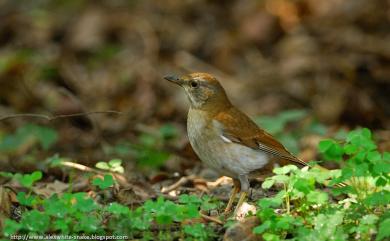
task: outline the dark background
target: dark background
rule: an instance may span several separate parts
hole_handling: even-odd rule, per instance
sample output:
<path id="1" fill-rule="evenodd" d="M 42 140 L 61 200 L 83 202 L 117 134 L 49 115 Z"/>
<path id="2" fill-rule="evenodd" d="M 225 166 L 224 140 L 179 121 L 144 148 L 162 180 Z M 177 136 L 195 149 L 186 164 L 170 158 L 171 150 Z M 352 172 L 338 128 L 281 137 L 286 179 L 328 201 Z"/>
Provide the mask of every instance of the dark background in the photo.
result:
<path id="1" fill-rule="evenodd" d="M 182 91 L 162 78 L 165 74 L 183 74 L 191 72 L 208 72 L 218 77 L 234 103 L 250 116 L 271 115 L 290 109 L 305 109 L 322 123 L 335 129 L 342 127 L 351 128 L 362 126 L 372 128 L 384 142 L 389 141 L 390 113 L 390 2 L 383 0 L 330 0 L 326 1 L 310 0 L 172 1 L 129 1 L 119 0 L 103 1 L 47 0 L 25 1 L 0 1 L 0 116 L 18 113 L 37 113 L 51 116 L 91 111 L 117 110 L 125 114 L 97 114 L 74 118 L 61 118 L 50 121 L 38 118 L 21 117 L 0 121 L 0 136 L 28 122 L 37 123 L 55 128 L 59 133 L 60 139 L 55 151 L 85 162 L 104 159 L 108 153 L 101 150 L 102 143 L 114 143 L 120 139 L 133 140 L 143 131 L 171 122 L 181 131 L 181 135 L 185 140 L 185 121 L 188 105 Z M 9 169 L 9 163 L 14 157 L 2 155 L 2 169 Z"/>

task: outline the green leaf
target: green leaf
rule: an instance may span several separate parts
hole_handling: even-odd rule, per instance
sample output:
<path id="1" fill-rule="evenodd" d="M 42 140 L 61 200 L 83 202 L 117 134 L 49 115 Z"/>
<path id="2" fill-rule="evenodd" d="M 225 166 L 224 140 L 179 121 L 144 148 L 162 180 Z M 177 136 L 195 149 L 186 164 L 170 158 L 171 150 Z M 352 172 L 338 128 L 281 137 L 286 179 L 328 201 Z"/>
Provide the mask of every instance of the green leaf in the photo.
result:
<path id="1" fill-rule="evenodd" d="M 270 179 L 266 179 L 262 184 L 262 188 L 264 189 L 268 189 L 272 187 L 274 185 L 275 181 L 276 180 Z"/>
<path id="2" fill-rule="evenodd" d="M 388 218 L 384 220 L 379 224 L 378 233 L 376 239 L 377 241 L 382 240 L 385 238 L 389 238 L 390 236 L 390 218 Z"/>
<path id="3" fill-rule="evenodd" d="M 272 169 L 274 170 L 272 171 L 276 174 L 286 174 L 299 169 L 298 168 L 298 167 L 294 165 L 287 165 L 285 166 Z"/>
<path id="4" fill-rule="evenodd" d="M 202 201 L 198 196 L 194 195 L 183 194 L 179 196 L 179 202 L 185 204 L 201 204 L 202 202 Z"/>
<path id="5" fill-rule="evenodd" d="M 390 162 L 390 152 L 384 152 L 383 155 L 383 160 L 388 162 L 389 160 Z"/>
<path id="6" fill-rule="evenodd" d="M 307 116 L 307 111 L 305 110 L 299 109 L 295 109 L 297 110 L 291 110 L 285 111 L 279 114 L 279 117 L 285 121 L 286 122 L 293 122 L 298 121 L 302 119 Z"/>
<path id="7" fill-rule="evenodd" d="M 327 203 L 329 198 L 328 199 L 328 194 L 324 192 L 316 191 L 311 191 L 307 196 L 308 203 L 309 202 L 315 204 L 323 204 Z"/>
<path id="8" fill-rule="evenodd" d="M 67 219 L 58 219 L 54 221 L 54 228 L 55 230 L 59 230 L 61 233 L 62 234 L 67 234 L 69 233 L 69 229 L 71 225 L 73 220 L 69 220 L 69 218 L 65 218 Z"/>
<path id="9" fill-rule="evenodd" d="M 367 176 L 369 174 L 368 169 L 369 171 L 369 167 L 367 163 L 362 163 L 360 164 L 355 164 L 354 168 L 355 170 L 355 176 L 359 177 L 362 176 Z"/>
<path id="10" fill-rule="evenodd" d="M 299 145 L 297 136 L 291 133 L 285 133 L 282 135 L 278 136 L 279 141 L 292 153 L 295 154 L 299 153 Z"/>
<path id="11" fill-rule="evenodd" d="M 21 222 L 23 226 L 23 227 L 27 228 L 27 230 L 41 234 L 45 233 L 48 228 L 49 228 L 50 220 L 49 216 L 44 213 L 40 212 L 36 210 L 31 210 L 23 215 Z"/>
<path id="12" fill-rule="evenodd" d="M 323 153 L 326 160 L 333 160 L 337 161 L 342 159 L 342 155 L 344 154 L 344 150 L 343 149 L 338 143 L 333 140 L 329 139 L 320 141 L 318 148 L 322 154 Z"/>
<path id="13" fill-rule="evenodd" d="M 257 226 L 253 229 L 253 233 L 257 234 L 261 234 L 268 230 L 269 229 L 271 225 L 271 221 L 270 220 L 266 220 L 266 221 L 261 224 L 262 225 Z"/>
<path id="14" fill-rule="evenodd" d="M 294 188 L 303 193 L 307 194 L 314 189 L 314 181 L 312 182 L 309 181 L 304 179 L 298 179 L 294 184 Z"/>
<path id="15" fill-rule="evenodd" d="M 23 226 L 19 223 L 13 220 L 9 219 L 5 219 L 4 223 L 4 227 L 3 232 L 4 236 L 9 237 L 12 235 L 16 234 L 22 227 Z"/>
<path id="16" fill-rule="evenodd" d="M 25 206 L 30 206 L 30 207 L 36 204 L 37 202 L 37 198 L 33 195 L 28 195 L 24 192 L 18 192 L 17 195 L 17 199 L 19 202 L 21 204 Z"/>
<path id="17" fill-rule="evenodd" d="M 199 211 L 199 206 L 193 204 L 189 204 L 185 206 L 185 211 L 186 217 L 185 217 L 186 219 L 191 218 L 196 218 L 200 216 Z"/>
<path id="18" fill-rule="evenodd" d="M 70 211 L 68 207 L 66 206 L 65 205 L 63 201 L 59 199 L 56 195 L 55 195 L 45 200 L 43 206 L 46 213 L 46 214 L 59 218 L 64 218 L 66 214 Z"/>
<path id="19" fill-rule="evenodd" d="M 105 189 L 114 185 L 114 180 L 112 176 L 113 175 L 108 174 L 104 175 L 103 179 L 99 178 L 94 178 L 92 184 L 99 187 L 101 190 Z"/>
<path id="20" fill-rule="evenodd" d="M 309 127 L 308 130 L 310 133 L 317 134 L 322 136 L 326 134 L 327 132 L 327 127 L 324 125 L 320 123 L 316 120 L 314 120 Z"/>
<path id="21" fill-rule="evenodd" d="M 364 201 L 364 203 L 371 206 L 386 205 L 390 204 L 390 191 L 385 190 L 381 190 L 383 191 L 376 192 L 368 196 Z"/>
<path id="22" fill-rule="evenodd" d="M 100 221 L 96 216 L 88 215 L 83 215 L 79 220 L 78 225 L 75 226 L 75 230 L 77 231 L 81 231 L 84 233 L 96 233 L 100 226 Z"/>
<path id="23" fill-rule="evenodd" d="M 35 171 L 31 174 L 31 178 L 33 182 L 40 180 L 42 177 L 42 172 L 40 171 Z"/>
<path id="24" fill-rule="evenodd" d="M 343 231 L 342 227 L 339 226 L 343 223 L 343 221 L 344 217 L 342 212 L 338 211 L 334 212 L 336 213 L 324 215 L 326 214 L 320 214 L 315 217 L 313 222 L 314 226 L 314 232 L 316 239 L 314 240 L 347 240 L 347 236 Z"/>
<path id="25" fill-rule="evenodd" d="M 184 233 L 191 236 L 191 237 L 198 238 L 194 240 L 210 240 L 206 237 L 208 237 L 208 230 L 207 230 L 205 225 L 200 223 L 196 223 L 196 224 L 184 226 Z"/>
<path id="26" fill-rule="evenodd" d="M 161 134 L 164 139 L 170 139 L 176 137 L 178 133 L 178 131 L 174 125 L 170 124 L 166 124 L 161 127 L 160 128 L 159 130 Z"/>
<path id="27" fill-rule="evenodd" d="M 80 192 L 81 193 L 75 193 L 71 195 L 72 199 L 73 207 L 78 210 L 82 212 L 87 213 L 97 209 L 97 206 L 95 202 L 91 198 L 86 195 L 88 194 L 84 193 Z"/>
<path id="28" fill-rule="evenodd" d="M 369 153 L 368 151 L 367 158 L 370 162 L 375 163 L 381 160 L 382 158 L 381 154 L 377 151 L 370 151 Z"/>
<path id="29" fill-rule="evenodd" d="M 376 149 L 376 147 L 375 143 L 373 143 L 372 139 L 372 135 L 370 130 L 366 128 L 362 128 L 364 129 L 359 129 L 349 132 L 346 139 L 348 143 L 350 143 L 354 145 L 362 147 L 366 150 L 372 150 Z"/>
<path id="30" fill-rule="evenodd" d="M 112 167 L 114 167 L 121 166 L 122 162 L 122 160 L 120 159 L 113 159 L 109 161 L 109 165 Z"/>
<path id="31" fill-rule="evenodd" d="M 386 161 L 382 161 L 377 163 L 373 166 L 373 170 L 376 174 L 380 174 L 384 173 L 382 174 L 390 173 L 390 163 L 384 162 Z"/>
<path id="32" fill-rule="evenodd" d="M 128 214 L 130 213 L 130 209 L 126 206 L 119 204 L 115 202 L 114 203 L 110 203 L 106 208 L 107 211 L 113 214 L 118 214 L 116 215 L 123 214 Z"/>
<path id="33" fill-rule="evenodd" d="M 26 174 L 22 175 L 18 173 L 14 175 L 14 176 L 19 183 L 23 186 L 29 188 L 31 188 L 34 183 L 42 178 L 42 172 L 38 171 L 36 171 L 30 174 Z"/>
<path id="34" fill-rule="evenodd" d="M 368 214 L 364 216 L 363 216 L 361 220 L 361 223 L 364 224 L 375 224 L 377 222 L 378 218 L 379 217 L 373 214 Z"/>
<path id="35" fill-rule="evenodd" d="M 143 147 L 138 150 L 137 157 L 139 165 L 144 166 L 146 166 L 156 168 L 162 166 L 169 157 L 171 155 L 168 153 L 163 151 L 148 147 Z"/>
<path id="36" fill-rule="evenodd" d="M 358 147 L 354 145 L 350 144 L 346 144 L 344 147 L 344 150 L 346 154 L 351 155 L 357 152 L 358 151 Z"/>
<path id="37" fill-rule="evenodd" d="M 53 129 L 45 127 L 41 127 L 37 126 L 35 128 L 35 133 L 42 146 L 44 150 L 48 150 L 58 139 L 58 135 L 56 131 Z"/>
<path id="38" fill-rule="evenodd" d="M 263 116 L 264 117 L 260 117 L 255 120 L 258 125 L 269 132 L 270 133 L 274 135 L 282 132 L 284 128 L 285 123 L 283 120 L 271 117 Z"/>
<path id="39" fill-rule="evenodd" d="M 283 201 L 284 200 L 276 197 L 272 197 L 274 198 L 263 198 L 258 201 L 258 206 L 262 208 L 263 209 L 271 207 L 279 207 L 282 203 Z"/>
<path id="40" fill-rule="evenodd" d="M 326 140 L 321 140 L 319 143 L 318 148 L 321 153 L 324 153 L 333 145 L 334 141 L 330 139 L 324 139 Z"/>
<path id="41" fill-rule="evenodd" d="M 288 230 L 294 225 L 295 221 L 294 217 L 293 217 L 289 215 L 284 215 L 277 221 L 276 226 L 277 229 L 286 230 Z"/>
<path id="42" fill-rule="evenodd" d="M 159 224 L 171 224 L 173 221 L 173 219 L 171 215 L 163 213 L 164 214 L 157 214 L 156 217 L 156 222 Z"/>
<path id="43" fill-rule="evenodd" d="M 0 176 L 7 178 L 10 178 L 15 177 L 13 176 L 15 175 L 10 172 L 0 172 Z"/>
<path id="44" fill-rule="evenodd" d="M 270 233 L 264 233 L 263 236 L 262 236 L 265 241 L 279 241 L 281 240 L 278 235 Z"/>
<path id="45" fill-rule="evenodd" d="M 108 170 L 110 169 L 110 165 L 109 167 L 108 163 L 104 162 L 100 162 L 96 163 L 95 167 L 103 170 Z"/>
<path id="46" fill-rule="evenodd" d="M 375 185 L 379 187 L 380 186 L 386 186 L 387 182 L 388 182 L 387 179 L 381 176 L 376 180 Z"/>

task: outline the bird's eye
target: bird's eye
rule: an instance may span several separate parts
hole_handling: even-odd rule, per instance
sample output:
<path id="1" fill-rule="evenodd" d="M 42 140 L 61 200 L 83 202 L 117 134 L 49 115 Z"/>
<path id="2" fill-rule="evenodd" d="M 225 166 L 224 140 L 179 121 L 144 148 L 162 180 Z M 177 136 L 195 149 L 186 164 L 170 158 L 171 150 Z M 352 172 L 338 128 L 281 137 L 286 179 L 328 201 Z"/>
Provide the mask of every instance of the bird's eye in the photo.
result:
<path id="1" fill-rule="evenodd" d="M 197 88 L 199 86 L 198 82 L 194 81 L 192 81 L 191 80 L 190 85 L 192 88 Z"/>

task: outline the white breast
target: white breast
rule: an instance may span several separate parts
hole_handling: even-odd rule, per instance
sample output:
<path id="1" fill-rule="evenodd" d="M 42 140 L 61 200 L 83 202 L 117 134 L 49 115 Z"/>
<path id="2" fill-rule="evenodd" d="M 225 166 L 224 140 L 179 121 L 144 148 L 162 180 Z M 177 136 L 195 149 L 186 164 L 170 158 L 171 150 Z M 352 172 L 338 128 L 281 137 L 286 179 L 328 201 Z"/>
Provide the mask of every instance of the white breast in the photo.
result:
<path id="1" fill-rule="evenodd" d="M 187 122 L 187 129 L 189 140 L 195 152 L 202 161 L 223 175 L 234 177 L 241 174 L 247 174 L 266 165 L 268 162 L 268 158 L 267 154 L 233 142 L 227 138 L 221 135 L 221 133 L 212 125 L 207 125 L 204 111 L 192 109 L 189 110 Z"/>

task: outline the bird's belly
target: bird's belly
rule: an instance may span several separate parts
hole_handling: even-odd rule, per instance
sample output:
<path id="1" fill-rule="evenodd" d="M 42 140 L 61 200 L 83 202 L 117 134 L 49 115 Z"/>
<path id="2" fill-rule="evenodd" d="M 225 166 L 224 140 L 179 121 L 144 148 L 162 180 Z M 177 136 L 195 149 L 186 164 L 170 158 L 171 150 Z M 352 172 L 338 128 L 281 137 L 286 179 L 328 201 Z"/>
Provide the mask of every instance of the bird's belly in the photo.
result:
<path id="1" fill-rule="evenodd" d="M 198 156 L 204 163 L 214 169 L 222 175 L 230 176 L 235 178 L 239 175 L 245 175 L 255 170 L 257 170 L 263 167 L 268 163 L 269 159 L 267 154 L 233 142 L 229 143 L 225 141 L 217 134 L 198 121 L 199 122 L 193 123 L 190 118 L 187 124 L 188 135 L 191 145 Z"/>

